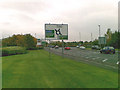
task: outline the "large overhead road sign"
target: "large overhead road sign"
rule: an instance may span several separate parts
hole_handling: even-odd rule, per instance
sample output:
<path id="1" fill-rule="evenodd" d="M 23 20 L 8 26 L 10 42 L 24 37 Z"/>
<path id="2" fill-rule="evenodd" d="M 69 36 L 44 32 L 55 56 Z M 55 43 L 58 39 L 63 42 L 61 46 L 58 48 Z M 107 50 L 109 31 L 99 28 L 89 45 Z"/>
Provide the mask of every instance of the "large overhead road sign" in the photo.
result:
<path id="1" fill-rule="evenodd" d="M 68 40 L 68 24 L 45 24 L 45 39 L 48 40 Z"/>

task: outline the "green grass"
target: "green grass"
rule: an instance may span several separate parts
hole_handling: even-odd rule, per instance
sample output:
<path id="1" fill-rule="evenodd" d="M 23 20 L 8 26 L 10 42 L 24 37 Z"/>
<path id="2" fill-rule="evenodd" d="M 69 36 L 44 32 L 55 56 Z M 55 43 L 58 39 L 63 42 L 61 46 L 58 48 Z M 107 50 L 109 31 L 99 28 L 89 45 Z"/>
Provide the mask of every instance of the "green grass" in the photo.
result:
<path id="1" fill-rule="evenodd" d="M 116 51 L 120 51 L 120 49 L 115 49 Z"/>
<path id="2" fill-rule="evenodd" d="M 117 88 L 118 86 L 118 74 L 115 72 L 114 72 L 100 68 L 82 63 L 71 60 L 66 58 L 62 59 L 62 57 L 56 55 L 52 55 L 51 59 L 48 58 L 49 54 L 47 51 L 41 50 L 32 50 L 34 51 L 29 51 L 29 53 L 25 54 L 10 56 L 4 57 L 2 58 L 3 70 L 3 88 Z"/>

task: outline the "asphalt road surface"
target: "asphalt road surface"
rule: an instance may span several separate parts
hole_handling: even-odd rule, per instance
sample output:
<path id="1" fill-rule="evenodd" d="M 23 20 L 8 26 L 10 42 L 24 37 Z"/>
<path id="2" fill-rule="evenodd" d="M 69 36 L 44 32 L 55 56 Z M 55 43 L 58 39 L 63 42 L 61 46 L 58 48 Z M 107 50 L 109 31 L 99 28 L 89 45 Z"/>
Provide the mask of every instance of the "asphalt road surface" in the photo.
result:
<path id="1" fill-rule="evenodd" d="M 81 48 L 71 47 L 71 50 L 64 50 L 64 54 L 63 55 L 66 56 L 70 57 L 77 60 L 78 61 L 84 61 L 92 63 L 101 65 L 102 66 L 108 66 L 106 67 L 117 69 L 118 67 L 119 62 L 118 61 L 118 52 L 117 52 L 114 54 L 102 54 L 98 51 L 100 50 L 86 50 L 88 49 L 83 50 L 79 49 Z M 54 54 L 62 55 L 62 51 L 62 48 L 57 49 L 53 48 L 52 49 L 51 47 L 50 52 L 56 53 Z M 45 49 L 49 51 L 49 49 L 47 48 Z"/>

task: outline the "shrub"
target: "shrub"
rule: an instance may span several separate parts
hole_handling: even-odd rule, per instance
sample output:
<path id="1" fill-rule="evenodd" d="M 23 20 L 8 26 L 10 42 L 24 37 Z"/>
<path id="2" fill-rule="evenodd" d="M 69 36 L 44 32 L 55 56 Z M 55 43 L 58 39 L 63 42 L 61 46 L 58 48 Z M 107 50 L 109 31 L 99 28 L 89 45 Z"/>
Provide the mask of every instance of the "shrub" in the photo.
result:
<path id="1" fill-rule="evenodd" d="M 37 50 L 45 48 L 43 47 L 30 47 L 25 49 L 29 50 Z"/>
<path id="2" fill-rule="evenodd" d="M 22 47 L 14 46 L 12 47 L 6 47 L 2 48 L 2 56 L 6 56 L 19 54 L 23 54 L 27 53 L 27 52 L 26 48 Z"/>

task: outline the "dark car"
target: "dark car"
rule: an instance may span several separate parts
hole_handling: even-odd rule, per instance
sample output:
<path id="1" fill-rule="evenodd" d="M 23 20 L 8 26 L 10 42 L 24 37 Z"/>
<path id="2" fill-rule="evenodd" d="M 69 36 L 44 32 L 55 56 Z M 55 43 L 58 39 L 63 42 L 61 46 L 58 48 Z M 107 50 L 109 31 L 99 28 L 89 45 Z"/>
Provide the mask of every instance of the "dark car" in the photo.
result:
<path id="1" fill-rule="evenodd" d="M 70 50 L 72 48 L 68 47 L 65 47 L 65 50 Z"/>
<path id="2" fill-rule="evenodd" d="M 108 47 L 104 47 L 104 48 L 100 50 L 100 53 L 104 53 L 108 54 L 112 53 L 115 54 L 115 50 L 114 47 L 106 46 Z"/>
<path id="3" fill-rule="evenodd" d="M 54 48 L 55 46 L 56 45 L 51 45 L 51 48 Z"/>
<path id="4" fill-rule="evenodd" d="M 100 50 L 100 47 L 98 45 L 94 45 L 93 47 L 92 45 L 92 49 Z"/>
<path id="5" fill-rule="evenodd" d="M 52 48 L 56 47 L 53 45 L 48 45 L 48 47 Z"/>

